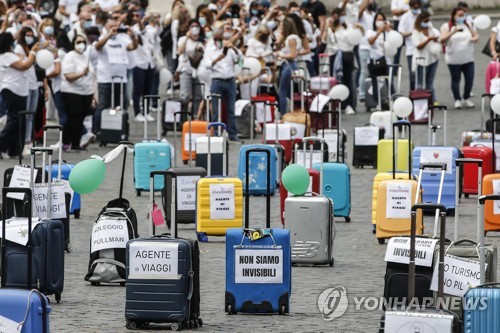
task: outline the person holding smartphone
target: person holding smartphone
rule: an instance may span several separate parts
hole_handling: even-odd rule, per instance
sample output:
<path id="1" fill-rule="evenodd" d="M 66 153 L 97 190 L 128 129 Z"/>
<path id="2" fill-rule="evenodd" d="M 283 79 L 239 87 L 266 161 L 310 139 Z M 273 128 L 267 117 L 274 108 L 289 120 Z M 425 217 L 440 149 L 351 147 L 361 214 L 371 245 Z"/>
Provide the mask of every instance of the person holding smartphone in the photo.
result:
<path id="1" fill-rule="evenodd" d="M 445 44 L 446 51 L 445 54 L 445 60 L 449 69 L 451 81 L 451 87 L 455 101 L 454 106 L 455 109 L 468 108 L 472 108 L 476 105 L 470 99 L 474 76 L 474 44 L 478 41 L 479 36 L 473 26 L 466 22 L 465 12 L 463 8 L 457 7 L 452 10 L 450 20 L 442 25 L 440 31 L 440 41 Z M 463 73 L 465 82 L 463 95 L 460 94 L 460 81 Z"/>

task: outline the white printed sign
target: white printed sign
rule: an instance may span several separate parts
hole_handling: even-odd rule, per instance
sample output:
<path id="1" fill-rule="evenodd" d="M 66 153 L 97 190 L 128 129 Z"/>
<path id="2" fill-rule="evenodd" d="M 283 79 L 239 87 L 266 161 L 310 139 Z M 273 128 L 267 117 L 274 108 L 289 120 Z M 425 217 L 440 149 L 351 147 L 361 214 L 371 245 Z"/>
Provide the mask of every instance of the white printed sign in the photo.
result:
<path id="1" fill-rule="evenodd" d="M 255 103 L 256 120 L 260 123 L 264 123 L 264 119 L 268 122 L 272 121 L 272 110 L 270 105 L 266 105 L 263 101 L 262 103 Z M 265 109 L 265 113 L 264 115 L 264 111 Z"/>
<path id="2" fill-rule="evenodd" d="M 123 127 L 123 114 L 121 111 L 117 111 L 112 109 L 107 109 L 109 110 L 103 110 L 101 116 L 101 129 L 114 130 L 116 130 L 121 131 Z"/>
<path id="3" fill-rule="evenodd" d="M 355 143 L 353 143 L 357 146 L 377 146 L 379 139 L 379 134 L 380 128 L 371 126 L 370 127 L 366 126 L 364 127 L 355 127 Z"/>
<path id="4" fill-rule="evenodd" d="M 300 139 L 304 137 L 305 137 L 306 128 L 305 124 L 302 124 L 294 122 L 286 122 L 285 120 L 284 124 L 286 124 L 290 125 L 291 131 L 291 138 L 294 139 Z"/>
<path id="5" fill-rule="evenodd" d="M 337 159 L 337 130 L 335 129 L 326 129 L 321 132 L 322 131 L 318 131 L 318 136 L 320 136 L 324 137 L 326 143 L 328 148 L 329 156 L 329 161 L 334 161 L 334 163 Z M 340 135 L 341 137 L 341 141 L 342 143 L 342 138 L 344 134 L 343 130 Z M 340 145 L 340 149 L 342 150 L 342 145 Z"/>
<path id="6" fill-rule="evenodd" d="M 206 136 L 206 134 L 198 133 L 191 133 L 191 145 L 189 143 L 189 135 L 187 132 L 184 136 L 184 150 L 187 151 L 192 151 L 192 152 L 196 151 L 196 140 L 197 138 Z M 191 146 L 191 149 L 190 148 L 189 146 Z"/>
<path id="7" fill-rule="evenodd" d="M 428 109 L 429 111 L 428 104 L 428 100 L 426 99 L 418 99 L 413 101 L 414 117 L 414 119 L 418 121 L 419 120 L 426 119 L 428 116 Z"/>
<path id="8" fill-rule="evenodd" d="M 292 129 L 290 125 L 291 124 L 278 124 L 278 140 L 291 140 L 292 138 Z M 266 124 L 265 127 L 266 132 L 265 137 L 266 135 L 266 141 L 276 141 L 276 124 Z"/>
<path id="9" fill-rule="evenodd" d="M 235 218 L 235 193 L 234 184 L 210 184 L 210 220 L 231 220 Z"/>
<path id="10" fill-rule="evenodd" d="M 242 116 L 244 108 L 251 102 L 248 100 L 241 99 L 236 101 L 235 106 L 234 113 L 236 117 Z"/>
<path id="11" fill-rule="evenodd" d="M 283 283 L 283 250 L 281 249 L 260 250 L 252 249 L 235 249 L 235 283 Z"/>
<path id="12" fill-rule="evenodd" d="M 120 218 L 102 217 L 94 224 L 91 237 L 91 253 L 104 249 L 121 248 L 126 248 L 126 244 L 129 239 L 127 225 L 127 220 Z"/>
<path id="13" fill-rule="evenodd" d="M 174 117 L 174 113 L 182 111 L 181 110 L 181 102 L 177 101 L 171 101 L 167 100 L 164 105 L 165 107 L 165 114 L 164 119 L 165 123 L 174 123 L 174 119 L 176 123 L 180 123 L 181 119 L 181 115 L 179 114 L 175 115 L 175 119 Z"/>
<path id="14" fill-rule="evenodd" d="M 387 183 L 386 194 L 386 218 L 410 219 L 411 215 L 412 197 L 412 183 L 396 182 Z"/>
<path id="15" fill-rule="evenodd" d="M 28 241 L 28 218 L 22 218 L 14 217 L 6 220 L 6 234 L 5 239 L 16 243 L 25 246 Z M 38 218 L 32 218 L 32 231 L 40 221 Z M 0 227 L 0 238 L 3 238 L 2 230 Z"/>
<path id="16" fill-rule="evenodd" d="M 69 193 L 70 193 L 71 197 L 70 203 L 70 207 L 72 207 L 74 195 L 74 191 L 69 184 L 69 181 L 67 180 L 62 180 L 62 179 L 57 182 L 60 182 L 64 187 L 64 192 Z M 54 178 L 53 181 L 54 182 L 58 181 Z"/>
<path id="17" fill-rule="evenodd" d="M 444 261 L 444 293 L 446 294 L 463 297 L 468 290 L 472 287 L 478 286 L 480 283 L 480 266 L 478 262 L 446 254 Z M 435 266 L 430 289 L 434 291 L 438 291 L 438 268 L 439 263 L 437 262 Z"/>
<path id="18" fill-rule="evenodd" d="M 35 184 L 32 195 L 33 195 L 32 207 L 33 211 L 32 210 L 33 215 L 41 219 L 48 219 L 46 218 L 56 219 L 67 218 L 66 211 L 65 192 L 63 184 L 53 184 L 51 187 L 51 201 L 50 208 L 48 206 L 48 200 L 49 196 L 47 184 Z M 48 210 L 50 209 L 50 214 L 49 214 Z"/>
<path id="19" fill-rule="evenodd" d="M 310 165 L 311 157 L 310 150 L 307 150 L 306 153 L 305 159 L 306 161 L 304 166 L 304 155 L 303 150 L 298 150 L 297 152 L 296 150 L 295 160 L 296 164 L 302 165 L 303 166 L 307 168 L 310 168 L 311 163 Z M 313 153 L 312 160 L 312 164 L 317 163 L 321 163 L 322 161 L 322 155 L 320 150 L 314 150 Z"/>
<path id="20" fill-rule="evenodd" d="M 420 163 L 431 163 L 446 164 L 446 173 L 451 174 L 453 170 L 453 153 L 452 149 L 448 148 L 438 148 L 431 147 L 421 150 Z M 437 172 L 434 170 L 424 170 L 424 172 L 433 173 Z"/>
<path id="21" fill-rule="evenodd" d="M 19 333 L 22 331 L 23 325 L 12 320 L 6 317 L 0 316 L 0 332 L 5 333 Z"/>
<path id="22" fill-rule="evenodd" d="M 13 187 L 30 188 L 30 168 L 19 166 L 15 166 L 10 180 L 9 187 Z M 6 197 L 20 200 L 24 200 L 24 194 L 20 193 L 8 193 Z M 37 174 L 38 170 L 34 169 L 33 179 L 36 179 Z"/>
<path id="23" fill-rule="evenodd" d="M 179 243 L 173 242 L 152 242 L 136 241 L 129 244 L 129 279 L 166 279 L 175 280 L 179 279 L 178 272 L 178 263 Z"/>
<path id="24" fill-rule="evenodd" d="M 330 97 L 327 95 L 322 94 L 318 94 L 313 100 L 310 105 L 309 111 L 311 112 L 315 112 L 319 113 L 323 112 L 323 110 L 326 104 L 330 101 Z"/>
<path id="25" fill-rule="evenodd" d="M 196 184 L 200 177 L 201 176 L 177 176 L 177 189 L 176 187 L 177 194 L 177 208 L 179 211 L 196 210 Z"/>
<path id="26" fill-rule="evenodd" d="M 497 179 L 492 181 L 493 189 L 493 194 L 500 194 L 500 180 Z M 494 202 L 493 200 L 493 208 L 494 206 L 493 214 L 495 215 L 499 215 L 500 213 L 500 202 L 499 200 L 495 200 Z"/>
<path id="27" fill-rule="evenodd" d="M 386 251 L 384 260 L 387 262 L 391 262 L 405 264 L 409 264 L 410 252 L 410 237 L 394 237 L 389 240 Z M 432 265 L 434 250 L 439 239 L 434 239 L 416 238 L 415 245 L 415 265 L 422 266 L 431 267 Z"/>

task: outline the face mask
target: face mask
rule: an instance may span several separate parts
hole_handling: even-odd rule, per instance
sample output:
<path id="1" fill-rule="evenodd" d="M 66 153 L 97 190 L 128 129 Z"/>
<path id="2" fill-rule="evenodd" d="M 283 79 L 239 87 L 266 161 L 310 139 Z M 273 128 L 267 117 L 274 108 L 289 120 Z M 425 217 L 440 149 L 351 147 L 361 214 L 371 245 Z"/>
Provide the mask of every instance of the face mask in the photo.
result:
<path id="1" fill-rule="evenodd" d="M 379 28 L 383 26 L 384 26 L 384 21 L 376 21 L 375 24 L 376 27 Z"/>
<path id="2" fill-rule="evenodd" d="M 198 36 L 200 33 L 200 28 L 198 27 L 193 27 L 191 28 L 191 32 L 194 36 Z"/>
<path id="3" fill-rule="evenodd" d="M 301 16 L 300 11 L 295 11 L 293 12 L 292 13 L 300 17 Z"/>
<path id="4" fill-rule="evenodd" d="M 198 20 L 201 26 L 204 27 L 207 23 L 206 18 L 204 17 L 200 17 Z"/>
<path id="5" fill-rule="evenodd" d="M 49 35 L 53 35 L 54 33 L 54 28 L 51 26 L 48 26 L 44 27 L 44 31 L 43 29 L 44 34 Z"/>
<path id="6" fill-rule="evenodd" d="M 83 53 L 85 51 L 86 47 L 86 43 L 82 42 L 80 42 L 75 45 L 75 50 L 80 53 Z"/>
<path id="7" fill-rule="evenodd" d="M 255 9 L 251 9 L 251 13 L 253 16 L 257 16 L 259 13 L 259 11 Z"/>
<path id="8" fill-rule="evenodd" d="M 34 43 L 34 37 L 29 36 L 25 36 L 25 41 L 27 45 L 30 45 Z"/>
<path id="9" fill-rule="evenodd" d="M 346 20 L 346 16 L 341 16 L 340 15 L 339 20 L 341 24 L 345 24 Z"/>
<path id="10" fill-rule="evenodd" d="M 284 21 L 285 17 L 284 15 L 281 15 L 277 17 L 280 22 Z"/>
<path id="11" fill-rule="evenodd" d="M 456 23 L 459 24 L 463 24 L 465 21 L 465 17 L 459 17 L 455 19 Z"/>
<path id="12" fill-rule="evenodd" d="M 101 31 L 103 29 L 103 25 L 101 24 L 96 24 L 96 27 Z"/>
<path id="13" fill-rule="evenodd" d="M 83 26 L 84 29 L 90 28 L 92 25 L 92 21 L 84 21 Z"/>
<path id="14" fill-rule="evenodd" d="M 275 21 L 269 21 L 265 23 L 267 24 L 265 25 L 269 28 L 267 29 L 273 30 L 275 29 L 277 25 Z"/>
<path id="15" fill-rule="evenodd" d="M 224 32 L 223 34 L 223 38 L 224 40 L 228 40 L 234 35 L 230 32 Z"/>
<path id="16" fill-rule="evenodd" d="M 217 41 L 215 41 L 215 46 L 219 49 L 221 49 L 223 45 L 223 42 L 219 40 Z"/>
<path id="17" fill-rule="evenodd" d="M 419 8 L 418 9 L 412 8 L 411 11 L 413 15 L 417 15 L 421 12 Z"/>
<path id="18" fill-rule="evenodd" d="M 431 25 L 430 24 L 429 22 L 421 22 L 421 24 L 420 24 L 422 28 L 427 28 Z"/>
<path id="19" fill-rule="evenodd" d="M 212 38 L 212 32 L 210 31 L 206 32 L 205 35 L 206 39 L 208 39 Z"/>

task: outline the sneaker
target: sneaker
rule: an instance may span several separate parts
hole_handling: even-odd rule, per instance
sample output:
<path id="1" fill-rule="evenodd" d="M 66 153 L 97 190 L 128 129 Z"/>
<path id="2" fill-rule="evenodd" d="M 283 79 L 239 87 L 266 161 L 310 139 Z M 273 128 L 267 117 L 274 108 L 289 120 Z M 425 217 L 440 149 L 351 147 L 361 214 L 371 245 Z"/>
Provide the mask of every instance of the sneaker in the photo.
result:
<path id="1" fill-rule="evenodd" d="M 23 156 L 30 156 L 31 153 L 31 149 L 33 146 L 32 142 L 30 142 L 25 144 L 24 149 L 22 153 Z"/>
<path id="2" fill-rule="evenodd" d="M 49 146 L 51 149 L 56 150 L 60 149 L 62 146 L 62 142 L 60 141 L 55 144 Z"/>
<path id="3" fill-rule="evenodd" d="M 454 104 L 454 108 L 457 109 L 461 109 L 463 105 L 462 106 L 462 101 L 460 100 L 456 100 Z"/>
<path id="4" fill-rule="evenodd" d="M 63 144 L 63 151 L 67 152 L 71 150 L 71 145 L 69 144 Z"/>
<path id="5" fill-rule="evenodd" d="M 82 147 L 84 149 L 88 147 L 88 145 L 94 142 L 96 137 L 94 133 L 89 132 L 82 135 L 80 142 L 80 147 Z"/>
<path id="6" fill-rule="evenodd" d="M 150 112 L 158 112 L 159 110 L 159 108 L 151 106 L 149 109 Z"/>
<path id="7" fill-rule="evenodd" d="M 145 116 L 141 113 L 137 114 L 135 117 L 135 121 L 138 122 L 145 122 L 146 120 Z"/>
<path id="8" fill-rule="evenodd" d="M 229 137 L 229 142 L 232 143 L 236 143 L 240 144 L 243 142 L 236 136 L 233 136 Z"/>
<path id="9" fill-rule="evenodd" d="M 473 92 L 470 92 L 470 97 L 474 97 L 475 96 Z"/>
<path id="10" fill-rule="evenodd" d="M 463 106 L 467 108 L 474 108 L 475 106 L 475 104 L 469 99 L 467 99 L 462 101 Z"/>
<path id="11" fill-rule="evenodd" d="M 146 113 L 145 118 L 148 122 L 154 122 L 155 120 L 155 118 L 149 114 L 147 114 Z"/>
<path id="12" fill-rule="evenodd" d="M 352 115 L 356 113 L 356 112 L 351 106 L 347 106 L 345 109 L 345 114 L 348 115 Z"/>

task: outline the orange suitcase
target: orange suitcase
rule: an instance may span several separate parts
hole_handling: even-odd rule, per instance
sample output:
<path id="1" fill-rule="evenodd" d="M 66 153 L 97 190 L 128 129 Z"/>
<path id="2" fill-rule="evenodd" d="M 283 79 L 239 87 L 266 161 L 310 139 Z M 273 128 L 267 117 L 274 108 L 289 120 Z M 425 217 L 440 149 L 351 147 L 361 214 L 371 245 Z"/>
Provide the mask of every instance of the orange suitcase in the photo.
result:
<path id="1" fill-rule="evenodd" d="M 489 201 L 485 201 L 484 212 L 484 230 L 485 234 L 489 231 L 500 231 L 500 206 L 497 201 L 487 200 Z M 499 194 L 500 184 L 500 174 L 489 174 L 483 177 L 483 188 L 482 194 L 484 195 Z"/>
<path id="2" fill-rule="evenodd" d="M 190 159 L 195 161 L 196 157 L 196 149 L 195 145 L 197 137 L 202 137 L 207 135 L 207 129 L 208 123 L 205 121 L 188 121 L 183 124 L 182 128 L 181 145 L 181 155 L 183 163 L 187 164 Z M 191 127 L 191 145 L 189 144 L 189 140 L 190 125 Z M 191 152 L 191 158 L 189 157 Z"/>

